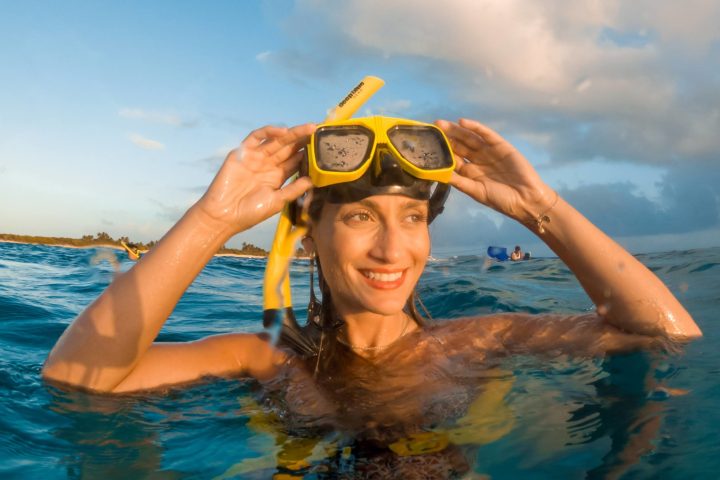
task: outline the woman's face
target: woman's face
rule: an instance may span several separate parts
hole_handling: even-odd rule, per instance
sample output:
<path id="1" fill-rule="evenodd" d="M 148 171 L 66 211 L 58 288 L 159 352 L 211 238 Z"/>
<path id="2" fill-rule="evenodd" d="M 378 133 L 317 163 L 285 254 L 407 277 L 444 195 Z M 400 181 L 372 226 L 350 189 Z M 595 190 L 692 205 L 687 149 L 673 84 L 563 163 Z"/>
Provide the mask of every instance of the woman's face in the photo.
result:
<path id="1" fill-rule="evenodd" d="M 424 268 L 430 249 L 428 225 L 428 202 L 399 195 L 375 195 L 353 203 L 324 205 L 318 222 L 312 224 L 312 233 L 315 249 L 323 269 L 323 274 L 332 294 L 334 305 L 340 315 L 368 312 L 384 315 L 392 315 L 401 311 L 414 288 Z"/>

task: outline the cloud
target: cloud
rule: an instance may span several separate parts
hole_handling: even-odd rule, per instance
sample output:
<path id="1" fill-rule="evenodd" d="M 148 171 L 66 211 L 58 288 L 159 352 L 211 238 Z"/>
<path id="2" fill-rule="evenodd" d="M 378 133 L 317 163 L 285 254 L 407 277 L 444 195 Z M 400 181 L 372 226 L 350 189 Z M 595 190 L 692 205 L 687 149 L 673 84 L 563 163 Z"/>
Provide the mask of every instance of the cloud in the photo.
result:
<path id="1" fill-rule="evenodd" d="M 371 109 L 367 109 L 367 115 L 401 116 L 403 112 L 409 110 L 412 106 L 412 101 L 405 99 L 398 99 L 384 104 Z"/>
<path id="2" fill-rule="evenodd" d="M 145 138 L 138 134 L 130 134 L 129 137 L 130 141 L 141 148 L 148 150 L 161 150 L 165 149 L 165 145 L 158 141 Z"/>
<path id="3" fill-rule="evenodd" d="M 720 171 L 695 168 L 675 168 L 668 171 L 657 187 L 660 193 L 657 201 L 652 201 L 636 192 L 634 186 L 630 182 L 596 185 L 588 185 L 572 189 L 564 189 L 560 191 L 561 195 L 606 232 L 615 236 L 652 235 L 699 232 L 711 228 L 720 227 Z"/>
<path id="4" fill-rule="evenodd" d="M 492 118 L 494 126 L 502 125 L 504 133 L 546 139 L 544 146 L 553 162 L 572 162 L 596 158 L 666 165 L 682 161 L 706 164 L 717 160 L 720 142 L 720 79 L 714 70 L 720 62 L 720 4 L 711 0 L 693 0 L 691 6 L 669 0 L 626 2 L 620 0 L 567 2 L 556 0 L 546 2 L 455 0 L 440 2 L 353 0 L 341 3 L 328 0 L 299 0 L 286 22 L 289 33 L 297 35 L 292 51 L 265 52 L 262 59 L 271 59 L 297 74 L 307 70 L 307 60 L 323 64 L 325 75 L 342 71 L 350 62 L 361 64 L 368 58 L 402 62 L 417 72 L 417 78 L 446 91 L 465 114 Z M 304 27 L 312 19 L 313 33 L 302 36 Z"/>
<path id="5" fill-rule="evenodd" d="M 197 124 L 197 120 L 183 120 L 180 116 L 170 113 L 155 111 L 150 111 L 138 108 L 124 108 L 118 111 L 118 115 L 123 118 L 141 120 L 153 123 L 168 125 L 176 127 L 192 127 Z"/>
<path id="6" fill-rule="evenodd" d="M 599 184 L 589 184 L 571 188 L 558 189 L 559 194 L 598 227 L 612 237 L 643 240 L 633 240 L 632 245 L 652 245 L 657 249 L 672 249 L 673 237 L 682 236 L 684 242 L 694 248 L 693 238 L 707 247 L 707 232 L 720 230 L 720 171 L 684 167 L 670 169 L 660 181 L 658 187 L 660 194 L 657 199 L 652 200 L 643 195 L 633 183 L 628 181 Z M 434 246 L 447 249 L 472 249 L 479 254 L 488 245 L 506 245 L 538 243 L 538 239 L 520 224 L 504 217 L 499 220 L 497 214 L 458 191 L 453 191 L 444 212 L 431 226 Z"/>
<path id="7" fill-rule="evenodd" d="M 720 229 L 720 134 L 720 76 L 716 72 L 720 59 L 720 3 L 713 0 L 692 0 L 687 4 L 666 0 L 607 0 L 526 2 L 519 0 L 450 0 L 442 2 L 359 0 L 297 0 L 282 23 L 293 47 L 259 54 L 257 59 L 269 67 L 281 68 L 293 78 L 341 77 L 369 67 L 381 71 L 391 63 L 414 79 L 407 91 L 416 92 L 431 88 L 437 104 L 402 92 L 408 103 L 373 108 L 425 120 L 467 116 L 481 119 L 515 142 L 543 164 L 544 173 L 574 170 L 593 171 L 589 166 L 611 162 L 618 179 L 559 188 L 560 193 L 604 231 L 633 245 L 672 248 L 672 240 L 703 243 Z M 541 244 L 540 240 L 519 225 L 454 191 L 444 212 L 431 228 L 435 248 L 470 248 L 476 254 L 488 245 Z M 652 184 L 641 171 L 666 172 L 651 193 Z"/>
<path id="8" fill-rule="evenodd" d="M 294 81 L 301 83 L 306 83 L 305 79 L 309 78 L 314 79 L 325 78 L 336 73 L 337 63 L 334 58 L 334 52 L 330 51 L 317 51 L 313 52 L 300 49 L 291 48 L 287 49 L 274 51 L 265 51 L 256 55 L 256 60 L 263 64 L 280 67 L 290 74 Z"/>

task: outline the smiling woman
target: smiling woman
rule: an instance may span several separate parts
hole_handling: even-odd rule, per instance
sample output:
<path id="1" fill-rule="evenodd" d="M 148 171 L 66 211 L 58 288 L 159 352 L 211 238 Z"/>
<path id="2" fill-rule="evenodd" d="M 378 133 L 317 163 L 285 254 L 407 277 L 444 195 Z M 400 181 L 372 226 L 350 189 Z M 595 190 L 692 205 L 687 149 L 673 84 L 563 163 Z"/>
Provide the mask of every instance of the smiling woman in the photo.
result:
<path id="1" fill-rule="evenodd" d="M 671 341 L 684 341 L 702 335 L 695 322 L 660 280 L 549 188 L 514 147 L 484 125 L 469 119 L 432 125 L 396 119 L 373 118 L 315 126 L 308 124 L 290 128 L 264 127 L 251 133 L 239 149 L 231 152 L 205 194 L 149 253 L 119 277 L 65 331 L 49 355 L 42 372 L 46 379 L 85 389 L 107 392 L 129 392 L 194 381 L 204 377 L 251 377 L 264 381 L 271 397 L 282 402 L 296 428 L 328 429 L 351 435 L 354 454 L 382 459 L 382 475 L 435 465 L 444 476 L 462 475 L 469 469 L 459 446 L 468 438 L 493 438 L 510 428 L 500 406 L 489 411 L 489 392 L 508 392 L 508 381 L 497 369 L 497 358 L 517 352 L 537 354 L 550 351 L 585 356 L 668 346 Z M 569 266 L 597 307 L 597 312 L 580 315 L 499 314 L 428 325 L 418 312 L 414 293 L 430 250 L 429 224 L 442 210 L 449 185 L 526 226 L 537 235 Z M 154 340 L 183 293 L 214 254 L 232 235 L 252 227 L 280 210 L 285 202 L 297 199 L 315 186 L 305 204 L 309 209 L 308 233 L 303 245 L 316 258 L 322 301 L 311 299 L 309 323 L 295 334 L 308 338 L 306 350 L 289 343 L 272 344 L 265 334 L 227 333 L 188 343 L 159 343 Z M 344 135 L 366 135 L 366 148 L 340 151 L 327 144 Z M 466 429 L 438 434 L 432 427 L 443 418 L 453 417 Z M 354 168 L 335 171 L 322 155 L 334 151 Z M 282 186 L 297 170 L 309 174 Z M 398 137 L 394 132 L 413 127 Z"/>

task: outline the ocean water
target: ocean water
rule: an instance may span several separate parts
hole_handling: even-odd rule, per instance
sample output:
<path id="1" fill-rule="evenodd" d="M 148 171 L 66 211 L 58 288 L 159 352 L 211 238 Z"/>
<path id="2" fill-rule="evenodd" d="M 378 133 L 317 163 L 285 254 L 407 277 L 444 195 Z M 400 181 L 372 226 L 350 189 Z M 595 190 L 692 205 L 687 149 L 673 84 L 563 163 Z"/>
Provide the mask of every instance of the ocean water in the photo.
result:
<path id="1" fill-rule="evenodd" d="M 112 396 L 69 391 L 44 384 L 39 374 L 46 355 L 71 320 L 109 284 L 115 272 L 112 259 L 117 258 L 123 271 L 132 265 L 116 251 L 0 243 L 0 478 L 273 478 L 363 478 L 362 453 L 339 449 L 332 435 L 312 439 L 284 430 L 277 411 L 262 402 L 261 385 L 251 380 L 210 380 L 194 385 L 147 394 Z M 706 335 L 674 355 L 644 352 L 600 358 L 516 357 L 502 365 L 508 381 L 500 380 L 502 395 L 486 402 L 485 415 L 468 430 L 449 434 L 472 471 L 464 478 L 633 478 L 717 478 L 720 467 L 720 321 L 720 248 L 639 255 L 639 259 L 665 281 L 694 317 Z M 515 263 L 490 263 L 480 255 L 432 261 L 422 279 L 418 292 L 436 320 L 502 311 L 580 313 L 593 307 L 568 269 L 557 258 Z M 181 301 L 161 333 L 160 341 L 188 341 L 219 332 L 261 330 L 261 283 L 265 260 L 219 257 L 212 260 Z M 308 299 L 307 264 L 300 261 L 292 266 L 291 276 L 298 306 Z M 410 456 L 417 468 L 399 478 L 434 478 L 427 455 Z M 439 436 L 423 440 L 428 451 Z"/>

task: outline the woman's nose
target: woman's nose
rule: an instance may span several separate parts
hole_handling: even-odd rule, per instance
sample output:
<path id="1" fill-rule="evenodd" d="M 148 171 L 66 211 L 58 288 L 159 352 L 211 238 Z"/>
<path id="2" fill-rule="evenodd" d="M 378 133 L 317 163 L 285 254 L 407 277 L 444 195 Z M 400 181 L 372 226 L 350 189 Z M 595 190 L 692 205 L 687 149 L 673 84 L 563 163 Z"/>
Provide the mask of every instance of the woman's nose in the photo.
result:
<path id="1" fill-rule="evenodd" d="M 391 222 L 385 222 L 378 228 L 370 254 L 376 259 L 389 264 L 395 263 L 402 258 L 404 243 L 401 229 L 399 225 L 395 225 Z"/>

